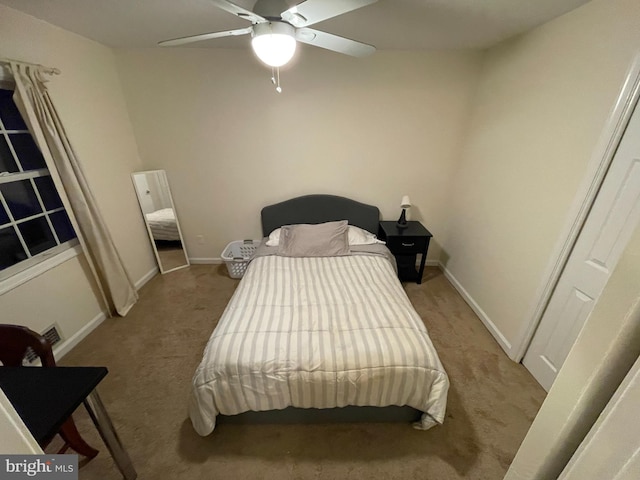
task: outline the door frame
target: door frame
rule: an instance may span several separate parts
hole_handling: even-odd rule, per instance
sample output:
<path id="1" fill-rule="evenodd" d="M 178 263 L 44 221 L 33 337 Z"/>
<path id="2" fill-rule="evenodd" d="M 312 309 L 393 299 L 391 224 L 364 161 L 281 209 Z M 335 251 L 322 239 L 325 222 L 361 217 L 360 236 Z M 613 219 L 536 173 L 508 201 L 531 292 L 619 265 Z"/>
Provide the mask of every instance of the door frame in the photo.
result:
<path id="1" fill-rule="evenodd" d="M 617 100 L 610 113 L 588 165 L 585 177 L 578 190 L 568 214 L 567 219 L 543 275 L 541 284 L 536 293 L 534 302 L 508 354 L 511 359 L 517 362 L 521 362 L 531 342 L 580 233 L 599 191 L 640 95 L 640 54 L 637 54 L 632 62 Z"/>

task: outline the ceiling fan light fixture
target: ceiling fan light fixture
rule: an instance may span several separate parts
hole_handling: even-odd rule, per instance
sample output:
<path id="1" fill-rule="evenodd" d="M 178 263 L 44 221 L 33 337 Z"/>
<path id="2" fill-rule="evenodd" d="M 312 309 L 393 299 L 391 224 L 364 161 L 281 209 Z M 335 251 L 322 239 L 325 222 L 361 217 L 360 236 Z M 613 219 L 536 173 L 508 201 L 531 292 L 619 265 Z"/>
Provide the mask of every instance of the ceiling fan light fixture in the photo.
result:
<path id="1" fill-rule="evenodd" d="M 292 58 L 296 49 L 295 28 L 287 23 L 279 22 L 267 22 L 254 25 L 253 30 L 252 47 L 255 53 L 260 60 L 269 66 L 274 67 L 280 67 L 288 63 Z"/>

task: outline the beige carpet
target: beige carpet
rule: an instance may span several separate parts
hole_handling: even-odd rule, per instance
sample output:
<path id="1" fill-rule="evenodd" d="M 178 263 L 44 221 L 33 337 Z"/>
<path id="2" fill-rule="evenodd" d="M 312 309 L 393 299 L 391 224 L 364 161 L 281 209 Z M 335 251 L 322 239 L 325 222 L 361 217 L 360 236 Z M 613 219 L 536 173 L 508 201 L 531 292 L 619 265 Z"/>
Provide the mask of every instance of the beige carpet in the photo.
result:
<path id="1" fill-rule="evenodd" d="M 407 293 L 426 325 L 451 380 L 446 423 L 427 432 L 416 431 L 406 424 L 252 425 L 219 425 L 211 436 L 202 439 L 191 429 L 186 408 L 190 381 L 206 342 L 238 282 L 229 278 L 224 265 L 198 265 L 153 278 L 141 291 L 140 300 L 126 318 L 108 319 L 62 360 L 61 365 L 106 365 L 110 372 L 98 389 L 141 479 L 381 479 L 502 479 L 546 394 L 523 367 L 510 361 L 474 314 L 437 268 L 427 269 L 422 285 L 406 284 Z M 75 415 L 79 428 L 89 443 L 100 449 L 100 455 L 80 468 L 80 479 L 122 479 L 82 406 Z"/>

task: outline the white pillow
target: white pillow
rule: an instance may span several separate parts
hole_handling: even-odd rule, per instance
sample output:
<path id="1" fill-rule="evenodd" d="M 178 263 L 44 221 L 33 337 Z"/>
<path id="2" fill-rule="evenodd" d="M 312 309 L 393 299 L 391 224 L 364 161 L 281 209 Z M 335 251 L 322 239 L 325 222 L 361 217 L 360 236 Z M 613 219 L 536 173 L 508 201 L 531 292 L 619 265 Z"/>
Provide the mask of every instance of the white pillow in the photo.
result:
<path id="1" fill-rule="evenodd" d="M 349 245 L 366 245 L 379 243 L 384 244 L 385 242 L 377 239 L 375 235 L 367 231 L 356 226 L 349 225 L 348 232 Z"/>
<path id="2" fill-rule="evenodd" d="M 281 232 L 281 228 L 276 228 L 278 229 L 273 230 L 269 236 L 267 241 L 264 243 L 268 246 L 272 246 L 272 247 L 280 245 L 279 244 L 280 236 Z"/>
<path id="3" fill-rule="evenodd" d="M 385 242 L 377 239 L 375 235 L 365 230 L 349 224 L 348 231 L 348 237 L 349 245 L 366 245 L 379 243 L 384 244 Z M 279 245 L 280 241 L 281 228 L 276 228 L 269 236 L 266 245 L 274 247 Z"/>

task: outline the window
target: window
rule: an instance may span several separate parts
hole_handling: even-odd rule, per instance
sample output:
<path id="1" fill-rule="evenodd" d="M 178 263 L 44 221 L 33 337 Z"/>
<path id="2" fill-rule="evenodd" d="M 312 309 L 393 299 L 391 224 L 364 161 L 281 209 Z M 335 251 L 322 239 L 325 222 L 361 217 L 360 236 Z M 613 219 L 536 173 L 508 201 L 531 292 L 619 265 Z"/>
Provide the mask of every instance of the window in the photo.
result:
<path id="1" fill-rule="evenodd" d="M 12 98 L 13 90 L 0 88 L 0 281 L 8 278 L 45 260 L 51 256 L 68 249 L 77 243 L 76 235 L 47 167 L 44 159 L 27 128 Z"/>

